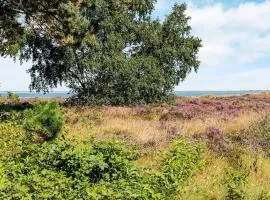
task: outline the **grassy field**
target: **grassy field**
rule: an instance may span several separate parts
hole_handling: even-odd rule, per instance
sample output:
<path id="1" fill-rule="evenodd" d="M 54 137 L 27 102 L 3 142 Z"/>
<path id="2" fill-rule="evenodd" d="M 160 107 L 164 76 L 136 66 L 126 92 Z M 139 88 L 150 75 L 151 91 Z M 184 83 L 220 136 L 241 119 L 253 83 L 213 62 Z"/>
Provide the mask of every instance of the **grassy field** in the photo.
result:
<path id="1" fill-rule="evenodd" d="M 139 153 L 137 157 L 131 161 L 135 168 L 142 171 L 163 171 L 164 157 L 174 153 L 178 155 L 181 151 L 174 151 L 179 141 L 185 140 L 188 146 L 193 146 L 199 144 L 203 150 L 202 157 L 203 166 L 188 175 L 189 179 L 169 198 L 174 199 L 250 199 L 259 200 L 270 199 L 270 94 L 265 93 L 250 95 L 216 97 L 210 96 L 189 98 L 179 97 L 175 104 L 144 105 L 135 107 L 114 107 L 110 106 L 90 107 L 70 107 L 63 104 L 61 108 L 65 119 L 64 125 L 58 137 L 64 136 L 64 140 L 77 147 L 87 145 L 93 141 L 100 142 L 110 140 L 123 142 L 128 146 L 135 146 Z M 29 109 L 34 104 L 43 100 L 26 100 L 14 101 L 0 98 L 0 142 L 1 146 L 0 155 L 5 156 L 9 154 L 15 154 L 21 151 L 16 141 L 24 138 L 26 133 L 22 125 L 24 110 Z M 5 161 L 2 161 L 0 167 L 0 177 L 6 177 Z M 110 198 L 99 196 L 88 199 L 119 199 L 115 197 Z M 2 178 L 0 182 L 0 189 L 4 187 L 6 179 Z M 179 167 L 174 169 L 180 169 L 187 163 L 183 162 Z M 58 99 L 57 101 L 62 104 L 64 100 Z M 151 199 L 150 197 L 140 199 Z M 196 164 L 196 160 L 191 162 Z"/>

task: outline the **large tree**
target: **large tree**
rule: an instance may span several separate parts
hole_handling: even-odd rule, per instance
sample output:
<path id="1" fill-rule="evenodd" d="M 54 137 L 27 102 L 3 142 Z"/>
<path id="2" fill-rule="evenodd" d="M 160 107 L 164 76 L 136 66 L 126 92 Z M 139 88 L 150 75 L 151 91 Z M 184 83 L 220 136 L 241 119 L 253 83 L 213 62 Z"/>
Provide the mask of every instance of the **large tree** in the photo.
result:
<path id="1" fill-rule="evenodd" d="M 185 15 L 186 4 L 175 5 L 171 13 L 162 21 L 153 19 L 152 14 L 156 0 L 34 0 L 0 0 L 0 52 L 2 56 L 11 56 L 22 61 L 31 61 L 33 64 L 29 71 L 32 79 L 30 89 L 45 92 L 64 83 L 70 88 L 76 98 L 84 102 L 108 104 L 125 104 L 148 103 L 163 101 L 172 95 L 175 85 L 186 78 L 187 74 L 193 70 L 198 71 L 199 63 L 197 56 L 198 51 L 201 46 L 201 40 L 191 35 L 191 28 L 189 24 L 189 17 Z"/>

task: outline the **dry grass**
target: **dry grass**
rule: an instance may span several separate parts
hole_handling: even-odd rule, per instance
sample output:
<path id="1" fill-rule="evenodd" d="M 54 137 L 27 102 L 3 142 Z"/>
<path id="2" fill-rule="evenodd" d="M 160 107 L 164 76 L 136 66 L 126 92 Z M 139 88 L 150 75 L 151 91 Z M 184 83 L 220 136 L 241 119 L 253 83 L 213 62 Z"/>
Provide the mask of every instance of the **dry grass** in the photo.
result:
<path id="1" fill-rule="evenodd" d="M 269 110 L 270 110 L 270 94 L 260 94 L 244 96 L 220 97 L 214 97 L 210 96 L 198 98 L 178 98 L 176 105 L 155 105 L 131 107 L 118 107 L 104 106 L 92 108 L 90 107 L 80 107 L 66 108 L 65 110 L 67 121 L 67 137 L 75 137 L 85 141 L 91 137 L 97 137 L 98 139 L 111 138 L 117 138 L 126 140 L 137 144 L 145 148 L 152 150 L 158 150 L 167 146 L 170 141 L 179 136 L 186 136 L 191 137 L 195 135 L 205 134 L 209 127 L 214 127 L 222 130 L 222 132 L 231 134 L 236 133 L 246 128 Z"/>
<path id="2" fill-rule="evenodd" d="M 177 137 L 184 136 L 191 138 L 206 134 L 209 128 L 216 128 L 227 136 L 237 134 L 248 127 L 262 117 L 268 114 L 270 109 L 270 94 L 260 94 L 250 96 L 226 97 L 179 98 L 178 99 L 176 105 L 159 105 L 128 107 L 114 107 L 108 106 L 94 107 L 65 108 L 65 114 L 67 119 L 66 138 L 76 138 L 77 141 L 88 141 L 93 137 L 102 140 L 108 138 L 120 139 L 128 142 L 138 144 L 141 148 L 141 156 L 135 163 L 137 167 L 146 168 L 158 169 L 160 161 L 160 154 L 168 149 L 172 140 Z M 226 195 L 226 187 L 223 185 L 228 164 L 223 154 L 217 154 L 217 156 L 208 156 L 205 170 L 198 174 L 195 178 L 190 187 L 187 187 L 185 195 L 178 199 L 194 199 L 198 196 L 208 199 L 224 199 Z M 252 172 L 249 177 L 245 192 L 250 196 L 257 197 L 261 191 L 268 191 L 266 187 L 270 187 L 270 177 L 269 170 L 270 164 L 269 159 L 261 158 L 259 162 L 261 163 L 257 173 Z M 187 114 L 186 116 L 179 114 L 184 110 Z M 197 105 L 195 112 L 193 105 Z"/>
<path id="3" fill-rule="evenodd" d="M 239 135 L 243 130 L 247 129 L 255 122 L 270 113 L 270 93 L 261 93 L 252 95 L 232 96 L 220 97 L 208 96 L 197 98 L 178 98 L 175 105 L 149 105 L 133 107 L 114 107 L 110 106 L 90 107 L 65 107 L 64 111 L 66 118 L 66 124 L 64 130 L 64 134 L 67 139 L 75 138 L 76 142 L 89 141 L 93 137 L 102 140 L 108 138 L 120 139 L 140 146 L 142 151 L 141 157 L 135 161 L 136 167 L 158 169 L 160 166 L 160 155 L 169 148 L 171 141 L 177 137 L 182 136 L 188 137 L 192 142 L 197 138 L 204 138 L 207 150 L 205 169 L 198 174 L 190 185 L 185 188 L 185 192 L 178 199 L 214 199 L 224 199 L 226 195 L 226 190 L 224 183 L 226 172 L 230 164 L 225 154 L 212 154 L 211 149 L 211 145 L 226 145 L 226 140 L 234 135 Z M 254 161 L 254 156 L 257 156 L 256 169 L 252 169 L 247 179 L 245 189 L 248 199 L 257 199 L 261 192 L 270 190 L 270 160 L 262 154 L 257 152 L 249 152 L 244 159 L 250 166 Z M 31 100 L 31 104 L 38 100 Z"/>
<path id="4" fill-rule="evenodd" d="M 213 159 L 210 155 L 207 159 L 205 170 L 196 176 L 193 181 L 185 190 L 186 190 L 184 194 L 184 195 L 179 196 L 179 199 L 212 199 L 221 200 L 225 199 L 226 193 L 226 189 L 224 185 L 222 184 L 225 177 L 224 176 L 224 172 L 228 166 L 226 160 L 223 158 L 217 158 Z"/>
<path id="5" fill-rule="evenodd" d="M 269 172 L 270 166 L 270 162 L 269 158 L 265 158 L 264 156 L 260 155 L 259 154 L 258 163 L 257 161 L 256 171 L 251 171 L 247 179 L 247 183 L 245 189 L 246 194 L 247 192 L 248 199 L 256 199 L 256 197 L 258 197 L 262 191 L 269 192 L 270 190 L 270 170 Z M 249 158 L 251 160 L 255 158 Z"/>

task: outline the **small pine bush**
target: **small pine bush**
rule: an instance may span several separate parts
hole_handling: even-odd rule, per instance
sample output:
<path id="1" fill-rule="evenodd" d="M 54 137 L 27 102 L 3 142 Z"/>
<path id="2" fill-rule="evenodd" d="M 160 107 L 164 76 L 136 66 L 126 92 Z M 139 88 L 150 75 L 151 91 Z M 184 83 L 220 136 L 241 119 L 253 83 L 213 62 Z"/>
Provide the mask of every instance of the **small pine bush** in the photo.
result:
<path id="1" fill-rule="evenodd" d="M 32 134 L 38 134 L 47 138 L 54 138 L 60 131 L 64 123 L 64 119 L 59 104 L 55 102 L 42 102 L 34 105 L 32 109 L 26 110 L 24 114 L 24 124 L 23 124 L 26 131 Z"/>
<path id="2" fill-rule="evenodd" d="M 18 95 L 14 93 L 10 92 L 8 92 L 7 95 L 8 102 L 9 101 L 12 103 L 18 103 L 20 99 Z"/>

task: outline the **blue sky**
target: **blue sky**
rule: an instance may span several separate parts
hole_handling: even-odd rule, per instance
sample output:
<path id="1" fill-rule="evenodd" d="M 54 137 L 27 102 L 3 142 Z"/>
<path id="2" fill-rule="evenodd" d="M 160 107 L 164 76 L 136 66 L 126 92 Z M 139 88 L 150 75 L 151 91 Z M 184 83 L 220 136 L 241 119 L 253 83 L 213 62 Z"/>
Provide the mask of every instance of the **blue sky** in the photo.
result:
<path id="1" fill-rule="evenodd" d="M 201 65 L 197 74 L 195 73 L 190 74 L 187 79 L 176 88 L 176 90 L 235 90 L 258 89 L 270 89 L 270 14 L 270 0 L 258 0 L 254 1 L 240 0 L 187 0 L 188 7 L 187 14 L 192 17 L 190 23 L 193 29 L 193 34 L 199 37 L 203 40 L 203 47 L 198 55 L 201 61 Z M 1 85 L 0 90 L 21 91 L 27 91 L 30 79 L 25 70 L 31 66 L 31 63 L 26 63 L 20 66 L 19 62 L 14 63 L 11 59 L 0 58 L 0 81 Z M 170 12 L 174 3 L 180 3 L 185 1 L 178 0 L 158 0 L 154 16 L 162 20 L 166 14 Z M 63 90 L 67 88 L 59 88 L 56 90 Z"/>

